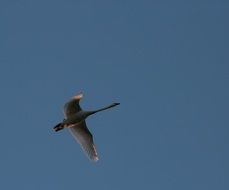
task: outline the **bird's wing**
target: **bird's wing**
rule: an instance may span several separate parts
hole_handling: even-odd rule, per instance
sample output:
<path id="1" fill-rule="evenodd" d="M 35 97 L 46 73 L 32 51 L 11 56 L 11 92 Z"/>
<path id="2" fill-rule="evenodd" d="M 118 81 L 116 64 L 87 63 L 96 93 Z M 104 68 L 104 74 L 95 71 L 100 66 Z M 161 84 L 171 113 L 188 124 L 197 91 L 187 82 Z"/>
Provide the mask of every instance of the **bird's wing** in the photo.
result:
<path id="1" fill-rule="evenodd" d="M 81 109 L 80 105 L 79 104 L 80 99 L 84 96 L 83 95 L 81 92 L 79 95 L 75 96 L 68 101 L 64 106 L 64 110 L 63 110 L 65 117 L 66 118 L 67 118 L 73 114 L 74 114 L 80 111 Z"/>
<path id="2" fill-rule="evenodd" d="M 89 130 L 88 129 L 85 121 L 83 121 L 70 127 L 69 128 L 70 131 L 73 136 L 81 146 L 82 148 L 85 152 L 89 159 L 93 161 L 97 161 L 99 160 L 98 155 L 96 151 L 96 148 L 93 141 L 93 137 Z"/>

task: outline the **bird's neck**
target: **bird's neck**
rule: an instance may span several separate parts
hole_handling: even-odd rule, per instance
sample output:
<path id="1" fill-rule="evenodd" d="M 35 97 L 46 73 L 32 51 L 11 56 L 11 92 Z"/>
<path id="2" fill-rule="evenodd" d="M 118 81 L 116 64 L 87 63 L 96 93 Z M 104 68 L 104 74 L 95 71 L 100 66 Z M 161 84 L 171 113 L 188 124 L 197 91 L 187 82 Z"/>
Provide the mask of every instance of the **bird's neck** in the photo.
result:
<path id="1" fill-rule="evenodd" d="M 112 108 L 113 107 L 117 105 L 112 104 L 111 105 L 104 107 L 103 108 L 92 111 L 88 111 L 88 114 L 91 115 L 96 113 L 99 112 Z"/>

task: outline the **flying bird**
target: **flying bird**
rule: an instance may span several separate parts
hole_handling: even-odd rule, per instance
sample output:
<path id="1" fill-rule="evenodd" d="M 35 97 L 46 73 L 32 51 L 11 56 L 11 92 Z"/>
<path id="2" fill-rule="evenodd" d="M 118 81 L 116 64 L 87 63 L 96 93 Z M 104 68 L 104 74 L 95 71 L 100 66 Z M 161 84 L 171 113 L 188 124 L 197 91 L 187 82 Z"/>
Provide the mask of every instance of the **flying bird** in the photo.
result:
<path id="1" fill-rule="evenodd" d="M 90 160 L 95 161 L 95 162 L 99 160 L 95 145 L 93 141 L 93 137 L 91 133 L 87 127 L 85 119 L 89 116 L 101 111 L 107 110 L 120 104 L 121 103 L 114 103 L 106 107 L 99 109 L 91 111 L 86 111 L 82 110 L 79 104 L 80 101 L 83 96 L 82 92 L 76 96 L 72 97 L 64 106 L 64 111 L 63 109 L 64 115 L 64 120 L 56 125 L 53 129 L 57 132 L 65 128 L 68 128 L 70 132 L 77 141 L 81 146 Z"/>

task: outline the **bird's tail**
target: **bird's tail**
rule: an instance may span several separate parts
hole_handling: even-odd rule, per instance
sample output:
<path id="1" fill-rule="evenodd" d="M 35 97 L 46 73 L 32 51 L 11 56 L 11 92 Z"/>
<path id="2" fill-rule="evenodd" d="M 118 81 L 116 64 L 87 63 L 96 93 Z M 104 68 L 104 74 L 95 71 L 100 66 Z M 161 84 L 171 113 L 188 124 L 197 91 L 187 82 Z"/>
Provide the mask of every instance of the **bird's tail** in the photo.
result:
<path id="1" fill-rule="evenodd" d="M 58 123 L 53 129 L 57 132 L 63 129 L 64 127 L 65 126 L 61 123 Z"/>

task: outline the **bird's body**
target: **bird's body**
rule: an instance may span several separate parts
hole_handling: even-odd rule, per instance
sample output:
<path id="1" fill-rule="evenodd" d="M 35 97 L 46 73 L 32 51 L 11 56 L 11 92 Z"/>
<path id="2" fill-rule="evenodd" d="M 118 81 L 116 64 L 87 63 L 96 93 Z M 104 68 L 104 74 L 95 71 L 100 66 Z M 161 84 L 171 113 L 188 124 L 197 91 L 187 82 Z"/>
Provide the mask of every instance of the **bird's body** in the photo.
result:
<path id="1" fill-rule="evenodd" d="M 88 111 L 84 111 L 82 110 L 78 112 L 63 120 L 65 121 L 61 122 L 65 125 L 68 125 L 65 127 L 69 127 L 67 126 L 78 123 L 86 119 L 92 112 Z"/>
<path id="2" fill-rule="evenodd" d="M 104 108 L 92 111 L 86 111 L 82 110 L 79 104 L 80 99 L 84 96 L 83 95 L 82 93 L 76 96 L 75 96 L 66 103 L 64 107 L 64 111 L 65 119 L 60 123 L 55 126 L 54 129 L 56 132 L 68 127 L 71 133 L 75 138 L 81 146 L 91 160 L 96 161 L 98 160 L 98 156 L 96 150 L 93 140 L 93 137 L 86 125 L 85 119 L 89 116 L 96 113 L 113 107 L 119 105 L 119 103 L 114 103 L 109 106 L 105 107 Z"/>

